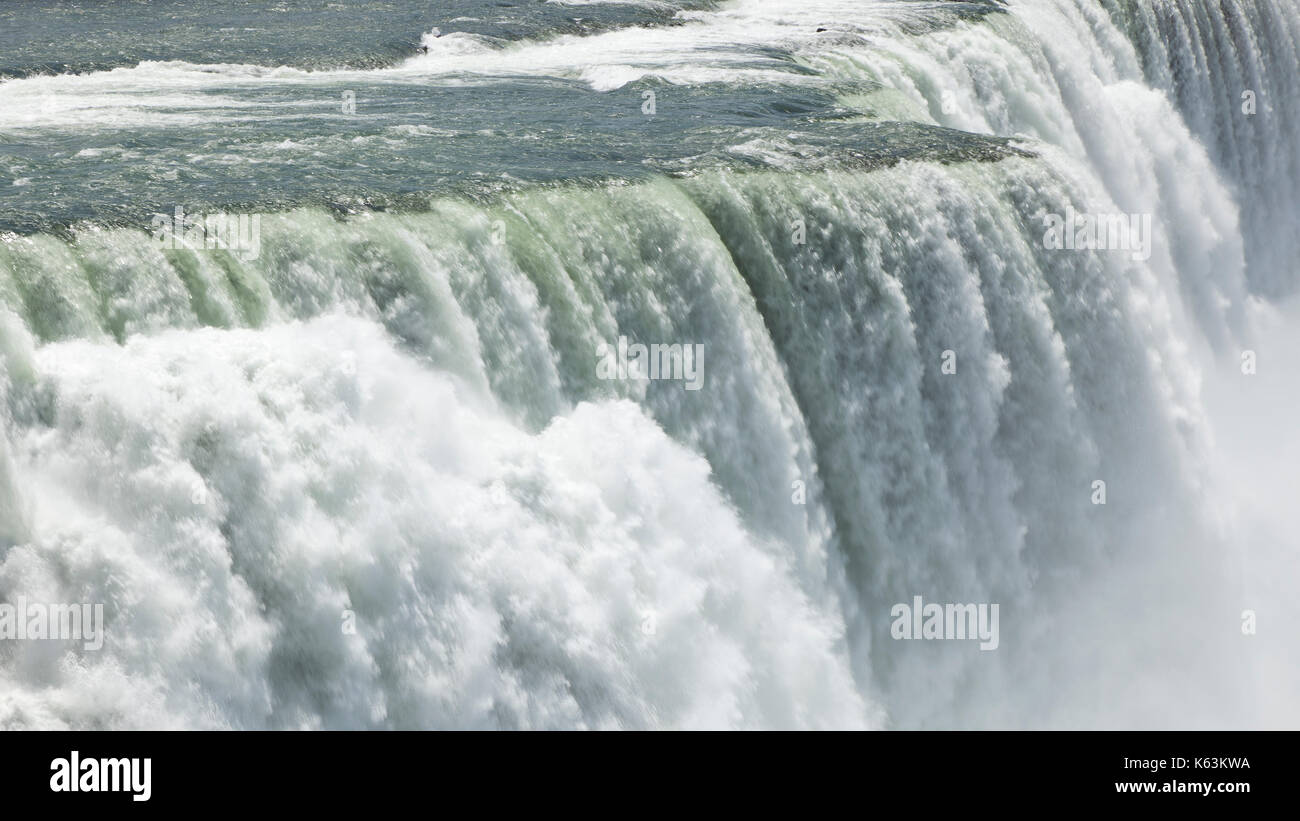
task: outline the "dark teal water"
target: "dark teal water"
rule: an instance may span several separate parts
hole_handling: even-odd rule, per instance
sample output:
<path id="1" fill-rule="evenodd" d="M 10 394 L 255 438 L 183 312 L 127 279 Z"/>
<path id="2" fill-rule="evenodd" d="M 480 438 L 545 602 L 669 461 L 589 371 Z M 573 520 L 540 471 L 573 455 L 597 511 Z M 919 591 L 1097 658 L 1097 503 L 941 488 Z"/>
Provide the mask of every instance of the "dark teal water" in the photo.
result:
<path id="1" fill-rule="evenodd" d="M 870 123 L 840 100 L 878 87 L 862 77 L 823 77 L 803 59 L 811 45 L 858 46 L 871 35 L 871 14 L 851 26 L 826 18 L 698 17 L 705 4 L 412 3 L 372 0 L 363 3 L 139 2 L 0 5 L 0 129 L 0 229 L 26 233 L 83 222 L 139 224 L 176 206 L 274 211 L 298 204 L 324 204 L 342 211 L 417 205 L 430 194 L 453 192 L 474 196 L 533 183 L 643 178 L 651 174 L 686 175 L 717 167 L 821 167 L 828 164 L 877 165 L 908 157 L 1002 157 L 1005 141 L 917 122 Z M 976 4 L 890 3 L 879 17 L 882 32 L 951 25 L 989 7 Z"/>
<path id="2" fill-rule="evenodd" d="M 422 36 L 436 26 L 445 32 L 466 32 L 506 41 L 564 33 L 591 33 L 620 26 L 669 24 L 678 9 L 715 5 L 707 0 L 677 0 L 647 5 L 615 4 L 572 6 L 553 3 L 500 0 L 361 0 L 340 3 L 321 0 L 217 0 L 203 3 L 190 0 L 57 0 L 53 2 L 5 2 L 0 5 L 0 77 L 23 77 L 38 74 L 105 70 L 146 61 L 184 60 L 196 63 L 249 63 L 268 66 L 285 65 L 311 69 L 376 68 L 393 64 L 418 52 Z"/>

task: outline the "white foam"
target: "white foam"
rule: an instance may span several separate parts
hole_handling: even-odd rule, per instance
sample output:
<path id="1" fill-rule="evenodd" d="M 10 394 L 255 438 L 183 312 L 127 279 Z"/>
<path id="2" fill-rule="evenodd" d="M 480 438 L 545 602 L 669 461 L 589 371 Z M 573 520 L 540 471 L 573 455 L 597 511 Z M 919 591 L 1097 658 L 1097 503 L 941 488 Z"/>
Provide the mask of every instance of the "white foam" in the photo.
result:
<path id="1" fill-rule="evenodd" d="M 174 331 L 116 346 L 71 342 L 45 346 L 35 355 L 39 379 L 57 396 L 54 428 L 31 427 L 13 444 L 24 498 L 32 506 L 32 536 L 0 560 L 0 600 L 17 590 L 49 601 L 104 601 L 108 615 L 106 648 L 67 665 L 40 643 L 6 643 L 0 725 L 15 726 L 148 726 L 656 727 L 849 726 L 867 721 L 832 620 L 806 599 L 785 568 L 748 533 L 711 483 L 707 463 L 668 438 L 637 406 L 623 401 L 583 404 L 533 436 L 520 430 L 480 398 L 396 351 L 381 326 L 338 316 L 258 331 Z M 343 611 L 355 612 L 356 635 L 345 633 Z"/>

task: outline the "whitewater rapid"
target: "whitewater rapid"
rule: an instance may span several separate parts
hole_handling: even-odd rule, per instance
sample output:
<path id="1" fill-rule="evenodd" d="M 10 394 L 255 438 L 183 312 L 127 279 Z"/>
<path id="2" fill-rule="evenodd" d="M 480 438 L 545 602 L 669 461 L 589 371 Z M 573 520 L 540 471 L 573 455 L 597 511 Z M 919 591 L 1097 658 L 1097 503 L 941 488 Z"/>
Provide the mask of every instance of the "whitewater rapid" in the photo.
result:
<path id="1" fill-rule="evenodd" d="M 1300 163 L 1295 87 L 1300 16 L 1284 2 L 1234 0 L 1218 5 L 1029 0 L 958 15 L 945 4 L 818 2 L 806 8 L 750 0 L 680 14 L 682 24 L 506 44 L 429 36 L 429 52 L 369 74 L 394 82 L 490 83 L 502 76 L 560 76 L 611 94 L 638 80 L 824 87 L 867 126 L 897 121 L 1014 139 L 1015 148 L 975 161 L 945 148 L 895 164 L 835 162 L 764 132 L 734 149 L 766 158 L 765 169 L 708 168 L 670 178 L 533 187 L 478 199 L 434 195 L 425 211 L 337 215 L 309 206 L 263 215 L 257 259 L 163 249 L 140 227 L 86 225 L 0 241 L 0 598 L 106 603 L 106 648 L 96 653 L 57 643 L 0 642 L 0 727 L 418 728 L 1183 727 L 1295 726 L 1296 647 L 1277 634 L 1298 615 L 1290 601 L 1300 550 L 1278 492 L 1287 471 L 1258 471 L 1270 447 L 1294 453 L 1294 434 L 1275 408 L 1300 393 L 1279 369 L 1294 325 L 1292 246 Z M 337 82 L 329 71 L 158 65 L 0 83 L 0 99 L 30 98 L 19 128 L 65 116 L 33 102 L 57 84 L 90 98 L 117 87 L 102 114 L 117 127 L 143 111 L 130 101 L 217 83 Z M 889 608 L 913 599 L 1002 603 L 1000 649 L 890 640 Z M 704 345 L 704 388 L 597 378 L 597 349 L 621 337 Z M 1045 248 L 1042 217 L 1065 210 L 1152 215 L 1151 259 Z M 1249 347 L 1267 364 L 1244 393 L 1239 354 Z M 1269 634 L 1242 636 L 1242 610 L 1259 611 Z M 1250 85 L 1261 107 L 1245 125 L 1237 85 Z M 207 95 L 196 105 L 218 119 L 238 111 Z M 1238 430 L 1265 415 L 1258 437 Z"/>

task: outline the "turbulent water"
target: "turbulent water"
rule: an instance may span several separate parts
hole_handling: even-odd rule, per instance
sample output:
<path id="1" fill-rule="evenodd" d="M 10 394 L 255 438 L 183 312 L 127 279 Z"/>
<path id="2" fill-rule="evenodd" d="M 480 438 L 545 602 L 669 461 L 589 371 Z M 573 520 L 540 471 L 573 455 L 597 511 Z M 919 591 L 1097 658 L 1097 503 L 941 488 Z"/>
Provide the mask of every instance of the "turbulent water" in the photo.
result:
<path id="1" fill-rule="evenodd" d="M 718 3 L 280 3 L 274 13 L 231 3 L 21 4 L 0 18 L 0 599 L 105 604 L 104 648 L 59 641 L 0 641 L 0 726 L 14 728 L 1299 727 L 1294 498 L 1297 309 L 1300 201 L 1300 12 L 1292 0 L 1012 0 L 988 3 L 736 0 Z M 892 639 L 890 607 L 919 595 L 928 601 L 1000 603 L 1000 646 Z M 700 390 L 672 380 L 602 380 L 599 353 L 620 340 L 702 346 Z M 1149 253 L 1064 250 L 1044 241 L 1045 214 L 1149 214 Z M 257 215 L 256 253 L 161 244 L 151 217 L 176 209 Z"/>

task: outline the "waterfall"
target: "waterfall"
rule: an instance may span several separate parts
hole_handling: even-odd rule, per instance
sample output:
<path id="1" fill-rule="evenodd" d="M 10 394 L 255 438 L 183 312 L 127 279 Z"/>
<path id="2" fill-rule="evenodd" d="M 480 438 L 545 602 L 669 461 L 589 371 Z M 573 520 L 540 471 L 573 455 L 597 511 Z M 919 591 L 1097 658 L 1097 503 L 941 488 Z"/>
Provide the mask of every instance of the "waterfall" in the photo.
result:
<path id="1" fill-rule="evenodd" d="M 339 214 L 309 203 L 261 215 L 257 256 L 165 245 L 144 225 L 84 223 L 0 239 L 0 598 L 106 603 L 107 642 L 98 654 L 45 643 L 0 642 L 0 727 L 211 727 L 215 728 L 1225 727 L 1296 723 L 1295 709 L 1258 696 L 1282 663 L 1242 641 L 1237 614 L 1247 606 L 1280 614 L 1286 592 L 1262 588 L 1247 526 L 1224 496 L 1222 436 L 1222 383 L 1242 349 L 1271 339 L 1294 289 L 1300 15 L 1284 1 L 1015 0 L 943 11 L 943 25 L 922 26 L 887 5 L 827 2 L 814 11 L 861 22 L 790 43 L 789 23 L 765 0 L 690 13 L 705 25 L 774 32 L 799 74 L 822 81 L 862 130 L 906 120 L 924 147 L 879 161 L 810 162 L 767 134 L 740 147 L 779 160 L 644 177 L 519 186 L 478 196 L 435 193 L 423 208 Z M 1000 648 L 891 639 L 889 609 L 914 597 L 1002 605 Z M 699 346 L 702 382 L 602 378 L 597 363 L 622 340 Z M 1071 250 L 1046 241 L 1051 215 L 1145 215 L 1148 249 Z M 674 51 L 670 82 L 714 82 Z M 550 70 L 542 41 L 521 46 L 527 70 Z M 471 49 L 495 72 L 514 51 Z M 1269 567 L 1295 568 L 1294 544 L 1278 547 Z M 435 52 L 394 71 L 444 60 Z"/>

